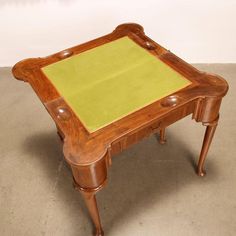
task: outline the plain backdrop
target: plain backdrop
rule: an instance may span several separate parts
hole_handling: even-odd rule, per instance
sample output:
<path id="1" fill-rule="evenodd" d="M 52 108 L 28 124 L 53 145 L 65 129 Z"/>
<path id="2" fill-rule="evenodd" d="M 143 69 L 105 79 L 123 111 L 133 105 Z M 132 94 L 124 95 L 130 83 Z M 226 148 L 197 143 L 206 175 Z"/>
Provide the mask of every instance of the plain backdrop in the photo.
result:
<path id="1" fill-rule="evenodd" d="M 0 0 L 0 66 L 11 66 L 18 61 L 30 57 L 45 56 L 66 48 L 70 47 L 97 37 L 110 32 L 119 24 L 127 22 L 134 22 L 139 23 L 144 26 L 146 34 L 162 45 L 187 61 L 191 63 L 232 63 L 236 62 L 236 0 L 163 0 L 121 0 L 117 1 L 107 0 L 47 0 Z"/>

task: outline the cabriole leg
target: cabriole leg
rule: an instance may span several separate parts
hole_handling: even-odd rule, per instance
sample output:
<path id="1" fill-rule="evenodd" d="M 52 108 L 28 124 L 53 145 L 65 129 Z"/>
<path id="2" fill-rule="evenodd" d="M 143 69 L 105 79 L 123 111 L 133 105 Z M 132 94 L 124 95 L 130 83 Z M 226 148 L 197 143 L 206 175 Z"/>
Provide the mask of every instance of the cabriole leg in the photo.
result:
<path id="1" fill-rule="evenodd" d="M 159 143 L 161 144 L 165 144 L 166 143 L 165 134 L 165 128 L 161 128 L 160 130 L 159 139 Z"/>
<path id="2" fill-rule="evenodd" d="M 84 199 L 89 212 L 95 226 L 95 229 L 94 236 L 103 236 L 104 234 L 102 229 L 101 222 L 98 209 L 97 204 L 95 193 L 96 192 L 90 192 L 82 191 L 80 190 L 81 193 Z"/>
<path id="3" fill-rule="evenodd" d="M 217 121 L 214 122 L 207 125 L 204 138 L 202 147 L 199 159 L 197 170 L 197 174 L 200 176 L 204 176 L 206 173 L 204 169 L 204 165 L 206 157 L 207 154 L 211 143 L 217 126 Z"/>
<path id="4" fill-rule="evenodd" d="M 73 175 L 74 185 L 75 189 L 79 191 L 82 195 L 86 204 L 88 210 L 91 218 L 93 222 L 95 229 L 94 236 L 102 236 L 104 235 L 99 214 L 96 198 L 96 193 L 102 189 L 105 185 L 107 180 L 107 160 L 108 156 L 103 156 L 105 157 L 101 159 L 97 162 L 90 165 L 84 166 L 75 166 L 71 165 L 71 167 Z"/>

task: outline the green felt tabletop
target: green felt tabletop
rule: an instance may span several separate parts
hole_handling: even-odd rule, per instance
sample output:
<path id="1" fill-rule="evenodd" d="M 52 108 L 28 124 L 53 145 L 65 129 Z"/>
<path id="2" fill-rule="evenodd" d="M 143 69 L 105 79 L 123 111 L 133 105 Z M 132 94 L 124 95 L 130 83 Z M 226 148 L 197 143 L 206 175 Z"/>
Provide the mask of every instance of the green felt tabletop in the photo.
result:
<path id="1" fill-rule="evenodd" d="M 124 37 L 119 39 L 60 61 L 41 68 L 44 73 L 75 113 L 89 132 L 93 132 L 146 106 L 189 85 L 191 82 L 151 54 L 145 49 L 141 47 L 128 37 Z"/>

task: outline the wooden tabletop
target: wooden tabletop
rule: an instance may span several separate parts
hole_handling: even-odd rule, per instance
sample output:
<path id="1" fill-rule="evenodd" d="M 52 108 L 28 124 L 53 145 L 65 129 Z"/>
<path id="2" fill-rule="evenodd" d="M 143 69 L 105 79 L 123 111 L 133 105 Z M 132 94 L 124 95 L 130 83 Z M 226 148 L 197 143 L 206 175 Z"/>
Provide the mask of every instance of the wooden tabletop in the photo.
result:
<path id="1" fill-rule="evenodd" d="M 62 51 L 47 57 L 41 58 L 26 59 L 16 64 L 13 69 L 14 76 L 18 79 L 29 82 L 64 135 L 64 153 L 68 162 L 74 165 L 86 165 L 95 162 L 104 157 L 108 152 L 113 154 L 112 146 L 126 136 L 151 125 L 156 129 L 169 124 L 170 122 L 160 124 L 160 120 L 168 114 L 177 112 L 184 109 L 186 114 L 194 113 L 194 118 L 199 121 L 207 122 L 215 119 L 218 114 L 211 113 L 210 117 L 199 113 L 199 99 L 206 97 L 210 98 L 215 97 L 220 98 L 226 94 L 228 86 L 224 79 L 219 76 L 209 74 L 199 71 L 146 36 L 141 26 L 136 24 L 124 24 L 119 26 L 111 33 L 91 41 Z M 71 69 L 70 63 L 80 61 L 81 65 L 86 63 L 80 59 L 85 58 L 92 53 L 99 54 L 99 50 L 108 52 L 111 47 L 114 52 L 107 59 L 114 58 L 116 44 L 120 44 L 125 48 L 119 52 L 127 57 L 128 63 L 125 68 L 131 65 L 133 55 L 127 55 L 127 46 L 134 45 L 134 63 L 142 59 L 137 57 L 150 58 L 151 64 L 147 63 L 148 70 L 152 72 L 152 78 L 141 77 L 139 88 L 142 98 L 140 104 L 128 97 L 122 101 L 122 96 L 117 97 L 119 89 L 123 90 L 128 81 L 118 83 L 112 80 L 118 89 L 106 84 L 99 87 L 101 94 L 115 104 L 121 103 L 120 113 L 112 114 L 118 107 L 111 108 L 107 99 L 101 100 L 107 106 L 103 113 L 110 112 L 107 120 L 101 110 L 102 103 L 97 108 L 99 101 L 90 101 L 97 97 L 88 92 L 100 91 L 92 88 L 82 94 L 73 74 L 75 70 L 69 71 L 65 68 L 65 64 Z M 99 69 L 103 70 L 101 74 L 107 73 L 106 68 L 102 68 L 101 63 L 93 70 L 92 65 L 100 58 L 97 54 L 95 59 L 87 63 L 86 68 L 76 68 L 77 73 L 84 73 L 84 78 L 89 78 L 93 81 L 102 79 L 99 74 Z M 70 96 L 70 90 L 73 86 L 79 94 L 78 99 Z M 92 114 L 94 120 L 98 114 L 103 116 L 98 117 L 99 123 L 90 125 Z M 130 98 L 136 94 L 134 90 L 136 80 L 132 83 Z M 158 80 L 167 81 L 158 92 Z M 130 71 L 124 74 L 127 81 L 131 75 L 138 75 Z M 90 110 L 86 112 L 86 106 L 90 106 L 85 99 L 91 102 Z M 135 105 L 126 110 L 126 106 L 134 103 Z M 54 81 L 63 77 L 63 81 L 59 83 Z M 137 72 L 142 72 L 145 68 L 140 67 Z M 83 70 L 90 70 L 86 76 Z M 174 80 L 175 87 L 169 87 Z M 65 84 L 69 84 L 69 93 L 67 90 Z M 144 95 L 147 89 L 151 94 Z M 115 61 L 122 62 L 119 57 Z M 83 111 L 76 108 L 77 104 Z M 162 94 L 163 88 L 167 89 Z M 111 60 L 108 64 L 114 64 Z M 118 66 L 124 66 L 121 62 Z M 94 72 L 94 78 L 90 77 Z M 159 68 L 163 69 L 160 74 Z"/>

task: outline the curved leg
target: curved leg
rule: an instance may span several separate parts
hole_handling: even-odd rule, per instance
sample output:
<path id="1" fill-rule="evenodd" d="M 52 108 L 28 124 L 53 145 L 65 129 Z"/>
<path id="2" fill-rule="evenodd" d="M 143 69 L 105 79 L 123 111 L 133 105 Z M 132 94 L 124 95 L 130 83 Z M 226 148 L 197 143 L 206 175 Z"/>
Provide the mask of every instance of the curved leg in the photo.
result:
<path id="1" fill-rule="evenodd" d="M 160 130 L 159 143 L 161 144 L 165 144 L 166 143 L 165 134 L 165 128 L 161 128 Z"/>
<path id="2" fill-rule="evenodd" d="M 103 236 L 104 234 L 103 230 L 102 229 L 100 218 L 98 210 L 97 203 L 95 195 L 96 191 L 94 193 L 93 191 L 89 192 L 81 190 L 80 191 L 81 193 L 84 198 L 86 205 L 89 211 L 91 217 L 95 226 L 95 229 L 94 236 Z"/>
<path id="3" fill-rule="evenodd" d="M 207 173 L 204 170 L 204 164 L 206 157 L 207 154 L 211 143 L 217 126 L 217 119 L 216 121 L 209 124 L 207 124 L 207 125 L 204 138 L 202 147 L 199 159 L 197 170 L 197 174 L 200 176 L 203 176 Z"/>
<path id="4" fill-rule="evenodd" d="M 78 166 L 71 165 L 72 172 L 73 174 L 73 183 L 75 190 L 77 190 L 82 194 L 91 218 L 93 222 L 95 230 L 94 235 L 97 236 L 103 236 L 104 234 L 101 224 L 96 198 L 96 193 L 102 189 L 105 185 L 107 181 L 107 169 L 108 165 L 107 160 L 108 156 L 105 155 L 104 158 L 103 158 L 96 162 L 86 166 L 85 165 L 81 166 L 76 165 Z"/>

